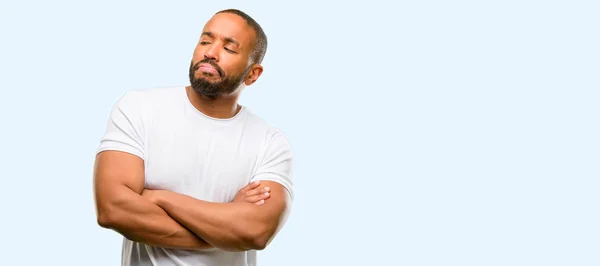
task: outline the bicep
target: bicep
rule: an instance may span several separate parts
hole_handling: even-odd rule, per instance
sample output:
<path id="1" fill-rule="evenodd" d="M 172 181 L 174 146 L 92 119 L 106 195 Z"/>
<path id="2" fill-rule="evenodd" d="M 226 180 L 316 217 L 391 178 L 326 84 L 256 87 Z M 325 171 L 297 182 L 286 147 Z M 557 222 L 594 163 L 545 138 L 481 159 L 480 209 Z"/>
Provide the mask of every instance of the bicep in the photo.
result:
<path id="1" fill-rule="evenodd" d="M 144 165 L 143 160 L 139 157 L 130 153 L 113 150 L 109 150 L 107 151 L 103 151 L 97 154 L 94 169 L 94 187 L 97 197 L 108 197 L 116 185 L 117 186 L 125 186 L 140 195 L 144 187 Z"/>
<path id="2" fill-rule="evenodd" d="M 266 200 L 264 204 L 257 206 L 256 211 L 257 214 L 263 222 L 273 227 L 274 230 L 281 226 L 284 221 L 286 220 L 291 208 L 291 196 L 289 191 L 281 184 L 277 182 L 273 181 L 261 181 L 261 187 L 269 187 L 270 191 L 270 197 Z"/>
<path id="3" fill-rule="evenodd" d="M 118 210 L 126 204 L 131 201 L 131 197 L 142 192 L 144 183 L 143 166 L 142 159 L 134 155 L 120 151 L 109 150 L 98 153 L 97 155 L 94 167 L 94 196 L 97 214 L 98 223 L 104 227 L 111 227 L 123 214 Z"/>

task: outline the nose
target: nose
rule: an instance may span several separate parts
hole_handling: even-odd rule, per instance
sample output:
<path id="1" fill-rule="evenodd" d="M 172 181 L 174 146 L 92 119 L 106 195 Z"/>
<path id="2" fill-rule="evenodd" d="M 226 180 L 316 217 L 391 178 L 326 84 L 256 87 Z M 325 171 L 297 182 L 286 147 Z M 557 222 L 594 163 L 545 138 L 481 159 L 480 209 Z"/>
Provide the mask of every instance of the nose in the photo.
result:
<path id="1" fill-rule="evenodd" d="M 206 59 L 213 60 L 218 62 L 218 54 L 216 45 L 211 45 L 205 50 L 204 57 Z"/>

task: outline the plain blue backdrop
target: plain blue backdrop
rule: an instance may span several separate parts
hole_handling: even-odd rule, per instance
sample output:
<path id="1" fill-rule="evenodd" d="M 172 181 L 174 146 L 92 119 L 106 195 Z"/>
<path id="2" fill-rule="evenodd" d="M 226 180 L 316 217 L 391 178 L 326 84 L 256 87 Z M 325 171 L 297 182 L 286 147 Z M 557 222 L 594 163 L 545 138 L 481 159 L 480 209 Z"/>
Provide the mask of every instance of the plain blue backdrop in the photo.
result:
<path id="1" fill-rule="evenodd" d="M 296 154 L 294 210 L 287 225 L 267 249 L 259 253 L 259 265 L 474 265 L 600 265 L 599 167 L 600 153 L 599 101 L 600 77 L 599 5 L 597 1 L 528 1 L 134 1 L 2 1 L 0 5 L 0 135 L 1 189 L 2 265 L 119 265 L 121 238 L 117 233 L 97 227 L 92 194 L 92 168 L 95 152 L 113 104 L 126 90 L 186 84 L 191 55 L 205 22 L 216 11 L 227 8 L 243 9 L 261 23 L 270 40 L 262 77 L 244 92 L 240 102 L 287 134 Z"/>

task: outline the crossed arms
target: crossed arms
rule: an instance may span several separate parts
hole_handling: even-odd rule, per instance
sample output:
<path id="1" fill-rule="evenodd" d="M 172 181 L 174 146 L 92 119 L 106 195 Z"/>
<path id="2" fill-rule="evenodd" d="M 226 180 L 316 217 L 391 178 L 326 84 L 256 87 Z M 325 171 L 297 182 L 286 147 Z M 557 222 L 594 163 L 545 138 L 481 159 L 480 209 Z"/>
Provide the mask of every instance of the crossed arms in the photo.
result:
<path id="1" fill-rule="evenodd" d="M 235 200 L 229 203 L 216 203 L 199 200 L 188 196 L 165 190 L 144 190 L 144 164 L 142 159 L 132 154 L 116 151 L 104 151 L 97 155 L 94 170 L 94 189 L 98 223 L 102 227 L 114 230 L 131 240 L 153 246 L 183 249 L 200 249 L 217 248 L 229 251 L 262 250 L 269 244 L 289 214 L 289 195 L 283 186 L 276 182 L 261 181 L 260 187 L 255 190 L 269 188 L 269 198 L 262 204 L 256 204 L 243 200 L 244 195 L 238 194 Z"/>

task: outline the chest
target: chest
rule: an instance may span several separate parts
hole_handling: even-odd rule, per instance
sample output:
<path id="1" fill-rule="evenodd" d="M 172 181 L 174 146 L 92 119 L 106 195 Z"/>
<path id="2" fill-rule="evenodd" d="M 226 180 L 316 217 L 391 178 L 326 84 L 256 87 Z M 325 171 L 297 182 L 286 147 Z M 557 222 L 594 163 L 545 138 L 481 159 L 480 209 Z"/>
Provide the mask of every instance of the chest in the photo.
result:
<path id="1" fill-rule="evenodd" d="M 249 183 L 256 169 L 261 144 L 253 138 L 249 138 L 246 129 L 242 126 L 229 126 L 191 125 L 177 121 L 161 122 L 160 127 L 149 130 L 146 142 L 146 187 L 152 189 L 164 189 L 191 196 L 203 200 L 218 202 L 228 202 L 232 200 L 240 189 Z"/>

